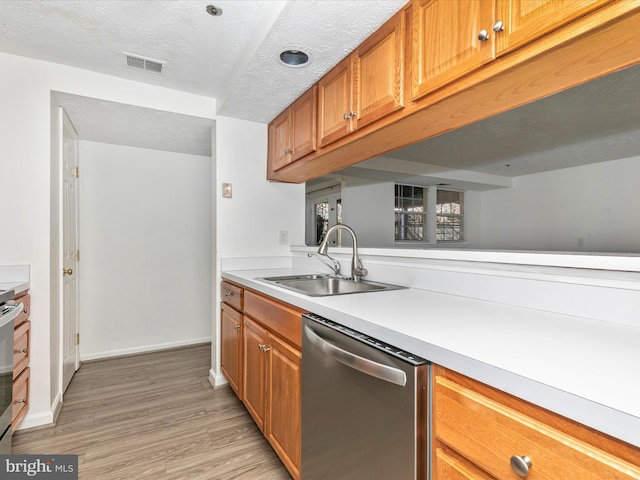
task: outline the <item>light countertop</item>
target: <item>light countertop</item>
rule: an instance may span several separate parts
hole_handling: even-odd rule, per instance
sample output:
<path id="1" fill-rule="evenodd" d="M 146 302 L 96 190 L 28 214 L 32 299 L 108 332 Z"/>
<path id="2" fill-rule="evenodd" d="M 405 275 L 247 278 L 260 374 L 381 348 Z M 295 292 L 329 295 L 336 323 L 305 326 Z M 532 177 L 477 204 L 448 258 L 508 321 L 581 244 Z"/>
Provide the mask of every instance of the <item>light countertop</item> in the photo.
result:
<path id="1" fill-rule="evenodd" d="M 634 327 L 416 289 L 409 289 L 327 297 L 309 297 L 257 280 L 261 277 L 313 273 L 296 269 L 276 269 L 223 271 L 224 278 L 345 325 L 502 390 L 640 447 L 640 366 L 640 329 Z"/>

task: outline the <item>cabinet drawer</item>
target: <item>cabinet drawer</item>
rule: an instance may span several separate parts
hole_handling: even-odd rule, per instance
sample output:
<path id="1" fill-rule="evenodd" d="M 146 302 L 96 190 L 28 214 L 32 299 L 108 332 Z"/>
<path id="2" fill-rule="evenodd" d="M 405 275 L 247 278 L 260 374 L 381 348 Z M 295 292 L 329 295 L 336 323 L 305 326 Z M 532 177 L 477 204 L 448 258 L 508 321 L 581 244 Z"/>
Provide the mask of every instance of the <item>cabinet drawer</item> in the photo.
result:
<path id="1" fill-rule="evenodd" d="M 28 365 L 29 361 L 30 337 L 30 331 L 31 321 L 24 321 L 19 326 L 14 329 L 14 342 L 13 365 L 13 378 L 15 379 L 24 369 Z"/>
<path id="2" fill-rule="evenodd" d="M 221 281 L 221 298 L 223 302 L 239 310 L 243 310 L 243 304 L 244 290 L 240 287 L 226 281 Z"/>
<path id="3" fill-rule="evenodd" d="M 19 325 L 30 317 L 30 294 L 23 294 L 25 295 L 15 297 L 14 299 L 16 303 L 23 303 L 23 309 L 19 314 L 14 320 L 14 327 Z"/>
<path id="4" fill-rule="evenodd" d="M 301 347 L 301 335 L 302 323 L 301 316 L 304 312 L 286 304 L 278 302 L 254 293 L 246 290 L 244 298 L 244 312 L 257 320 L 270 330 L 276 333 L 294 345 Z"/>
<path id="5" fill-rule="evenodd" d="M 29 404 L 29 387 L 30 369 L 28 366 L 13 383 L 13 391 L 12 420 L 12 428 L 15 428 L 27 411 Z"/>
<path id="6" fill-rule="evenodd" d="M 434 384 L 434 431 L 437 438 L 492 475 L 501 479 L 521 479 L 510 467 L 510 458 L 515 455 L 529 457 L 532 463 L 527 480 L 545 480 L 555 478 L 573 478 L 583 480 L 631 480 L 640 478 L 640 467 L 632 464 L 517 411 L 444 377 L 436 376 Z"/>

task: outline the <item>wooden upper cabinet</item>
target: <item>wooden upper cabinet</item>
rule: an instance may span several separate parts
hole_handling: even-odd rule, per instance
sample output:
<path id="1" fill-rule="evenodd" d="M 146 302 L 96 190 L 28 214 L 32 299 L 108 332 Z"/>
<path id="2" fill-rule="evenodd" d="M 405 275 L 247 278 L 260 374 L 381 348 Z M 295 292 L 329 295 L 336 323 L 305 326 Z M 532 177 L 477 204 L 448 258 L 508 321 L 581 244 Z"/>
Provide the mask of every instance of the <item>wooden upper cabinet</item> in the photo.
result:
<path id="1" fill-rule="evenodd" d="M 318 88 L 318 126 L 319 146 L 322 147 L 341 138 L 354 130 L 357 122 L 356 113 L 357 107 L 354 103 L 353 90 L 353 56 L 350 55 L 336 66 L 319 81 Z"/>
<path id="2" fill-rule="evenodd" d="M 316 119 L 317 87 L 313 86 L 295 102 L 273 120 L 269 126 L 269 150 L 268 171 L 273 172 L 315 151 L 316 147 Z"/>
<path id="3" fill-rule="evenodd" d="M 290 108 L 290 142 L 292 150 L 290 161 L 295 161 L 311 153 L 316 150 L 316 118 L 317 86 L 314 86 L 300 97 Z"/>
<path id="4" fill-rule="evenodd" d="M 357 127 L 360 128 L 389 114 L 403 107 L 404 65 L 404 48 L 405 16 L 401 12 L 387 22 L 357 48 L 354 54 L 354 70 L 355 80 L 354 84 L 357 109 Z"/>
<path id="5" fill-rule="evenodd" d="M 274 172 L 290 163 L 290 144 L 289 139 L 290 109 L 287 109 L 272 121 L 269 127 L 270 155 L 270 165 Z"/>
<path id="6" fill-rule="evenodd" d="M 553 30 L 562 26 L 579 17 L 613 1 L 612 0 L 497 0 L 497 8 L 495 20 L 502 22 L 504 30 L 495 33 L 496 43 L 496 51 L 498 55 L 502 54 L 524 45 Z"/>
<path id="7" fill-rule="evenodd" d="M 412 100 L 417 99 L 448 83 L 452 82 L 472 71 L 494 58 L 494 42 L 490 40 L 492 36 L 491 27 L 494 21 L 495 4 L 494 0 L 417 0 L 414 5 L 413 18 L 412 73 Z M 479 35 L 482 30 L 486 30 L 489 37 L 488 41 L 479 39 Z"/>
<path id="8" fill-rule="evenodd" d="M 323 147 L 366 125 L 371 123 L 403 107 L 404 69 L 404 47 L 405 15 L 401 12 L 388 21 L 366 40 L 351 54 L 320 80 L 318 87 L 318 126 L 319 146 Z"/>

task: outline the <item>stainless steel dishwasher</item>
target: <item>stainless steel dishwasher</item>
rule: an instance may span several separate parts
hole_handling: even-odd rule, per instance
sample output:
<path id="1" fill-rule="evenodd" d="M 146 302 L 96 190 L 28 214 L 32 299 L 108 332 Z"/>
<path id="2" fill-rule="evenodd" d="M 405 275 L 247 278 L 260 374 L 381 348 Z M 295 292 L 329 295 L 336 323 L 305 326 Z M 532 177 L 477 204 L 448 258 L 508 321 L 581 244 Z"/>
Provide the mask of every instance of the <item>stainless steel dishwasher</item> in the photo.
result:
<path id="1" fill-rule="evenodd" d="M 428 470 L 429 414 L 430 394 L 428 390 L 430 364 L 423 359 L 315 314 L 304 314 L 303 318 L 302 361 L 302 429 L 301 480 L 383 480 L 426 480 Z"/>

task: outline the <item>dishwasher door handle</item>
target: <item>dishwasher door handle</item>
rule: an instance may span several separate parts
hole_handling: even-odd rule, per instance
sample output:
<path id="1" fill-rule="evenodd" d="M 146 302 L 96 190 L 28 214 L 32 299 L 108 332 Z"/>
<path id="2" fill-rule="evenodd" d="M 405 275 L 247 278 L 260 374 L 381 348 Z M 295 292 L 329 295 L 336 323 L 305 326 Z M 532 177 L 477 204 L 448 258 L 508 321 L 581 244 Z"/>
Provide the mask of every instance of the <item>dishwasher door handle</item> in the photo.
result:
<path id="1" fill-rule="evenodd" d="M 327 354 L 344 365 L 381 380 L 404 387 L 407 381 L 405 372 L 399 369 L 373 361 L 343 349 L 324 339 L 317 335 L 310 327 L 304 326 L 305 333 L 310 342 L 324 353 Z"/>

